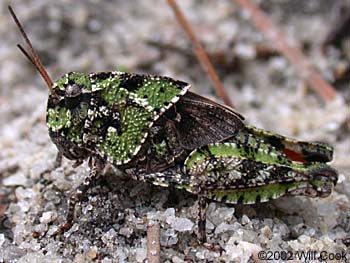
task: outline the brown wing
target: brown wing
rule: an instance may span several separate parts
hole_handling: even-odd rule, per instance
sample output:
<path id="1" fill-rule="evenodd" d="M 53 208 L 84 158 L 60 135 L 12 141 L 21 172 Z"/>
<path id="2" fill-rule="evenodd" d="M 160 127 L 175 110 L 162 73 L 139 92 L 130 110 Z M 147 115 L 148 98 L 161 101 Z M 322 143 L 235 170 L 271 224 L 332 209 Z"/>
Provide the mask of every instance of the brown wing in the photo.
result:
<path id="1" fill-rule="evenodd" d="M 217 103 L 211 100 L 191 92 L 187 92 L 178 102 L 176 105 L 176 111 L 180 114 L 181 118 L 179 122 L 176 122 L 176 126 L 182 146 L 186 149 L 192 149 L 212 143 L 219 142 L 230 137 L 238 130 L 244 127 L 243 120 L 245 119 L 241 115 L 232 109 Z"/>

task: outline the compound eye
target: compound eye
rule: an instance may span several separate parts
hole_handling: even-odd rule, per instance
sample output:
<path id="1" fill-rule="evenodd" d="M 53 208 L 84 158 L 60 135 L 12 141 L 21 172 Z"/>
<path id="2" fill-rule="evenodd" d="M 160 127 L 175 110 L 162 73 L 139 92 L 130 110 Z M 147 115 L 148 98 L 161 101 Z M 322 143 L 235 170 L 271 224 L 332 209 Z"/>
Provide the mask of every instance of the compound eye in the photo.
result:
<path id="1" fill-rule="evenodd" d="M 65 97 L 65 103 L 67 107 L 67 108 L 71 109 L 77 107 L 79 104 L 81 100 L 81 96 L 82 94 L 81 90 L 83 90 L 77 84 L 73 84 L 67 86 Z"/>

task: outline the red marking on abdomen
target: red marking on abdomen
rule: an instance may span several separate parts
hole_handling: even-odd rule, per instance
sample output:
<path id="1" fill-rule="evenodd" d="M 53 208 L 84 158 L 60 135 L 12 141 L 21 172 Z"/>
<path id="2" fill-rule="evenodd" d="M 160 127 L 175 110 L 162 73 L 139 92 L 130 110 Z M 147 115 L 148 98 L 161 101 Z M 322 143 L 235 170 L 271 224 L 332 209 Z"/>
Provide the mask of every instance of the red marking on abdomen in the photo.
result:
<path id="1" fill-rule="evenodd" d="M 306 163 L 306 161 L 301 153 L 296 152 L 292 150 L 285 148 L 283 151 L 283 152 L 290 160 L 299 162 Z"/>

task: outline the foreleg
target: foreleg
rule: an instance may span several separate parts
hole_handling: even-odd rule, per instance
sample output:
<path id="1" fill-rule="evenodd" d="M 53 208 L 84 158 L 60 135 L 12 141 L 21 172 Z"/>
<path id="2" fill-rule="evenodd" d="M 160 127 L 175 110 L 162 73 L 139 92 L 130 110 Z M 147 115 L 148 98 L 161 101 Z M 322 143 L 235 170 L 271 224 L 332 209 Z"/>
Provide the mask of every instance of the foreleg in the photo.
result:
<path id="1" fill-rule="evenodd" d="M 206 242 L 206 212 L 207 200 L 204 195 L 199 195 L 198 198 L 198 215 L 197 219 L 198 227 L 197 237 L 198 239 L 202 244 Z"/>
<path id="2" fill-rule="evenodd" d="M 66 218 L 66 222 L 60 226 L 58 230 L 54 233 L 54 236 L 59 235 L 70 229 L 71 226 L 74 219 L 74 213 L 76 204 L 78 204 L 82 200 L 86 193 L 93 185 L 101 174 L 104 168 L 105 164 L 104 160 L 103 160 L 99 157 L 95 156 L 90 158 L 90 162 L 89 163 L 90 167 L 90 171 L 89 175 L 85 178 L 83 182 L 75 191 L 71 196 L 68 202 L 68 210 Z"/>

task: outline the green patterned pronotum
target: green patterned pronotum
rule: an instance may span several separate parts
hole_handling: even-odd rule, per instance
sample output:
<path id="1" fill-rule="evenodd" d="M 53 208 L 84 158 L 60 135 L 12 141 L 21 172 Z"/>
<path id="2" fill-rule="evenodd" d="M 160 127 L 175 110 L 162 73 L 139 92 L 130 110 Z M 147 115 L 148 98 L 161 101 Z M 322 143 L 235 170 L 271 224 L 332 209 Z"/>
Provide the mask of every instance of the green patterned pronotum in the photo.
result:
<path id="1" fill-rule="evenodd" d="M 80 201 L 91 185 L 101 174 L 106 164 L 110 163 L 136 180 L 141 180 L 165 187 L 171 186 L 186 190 L 199 196 L 199 239 L 205 241 L 205 214 L 203 208 L 207 199 L 221 202 L 250 204 L 271 200 L 286 194 L 322 197 L 329 195 L 337 180 L 337 172 L 325 163 L 331 161 L 333 152 L 332 148 L 321 143 L 301 142 L 247 125 L 243 122 L 244 118 L 233 110 L 189 91 L 190 85 L 184 82 L 165 77 L 133 74 L 121 72 L 105 72 L 86 74 L 73 72 L 66 74 L 53 83 L 13 11 L 10 7 L 10 11 L 28 46 L 28 51 L 19 45 L 21 50 L 37 69 L 45 81 L 50 91 L 47 106 L 46 120 L 50 136 L 58 149 L 58 161 L 62 156 L 75 161 L 77 166 L 89 158 L 90 173 L 76 190 L 70 201 L 67 216 L 67 222 L 61 226 L 55 234 L 61 233 L 69 228 L 74 218 L 74 209 L 76 202 Z"/>
<path id="2" fill-rule="evenodd" d="M 72 72 L 64 76 L 55 83 L 53 87 L 54 95 L 49 96 L 47 123 L 52 137 L 63 137 L 78 146 L 99 153 L 100 157 L 117 166 L 126 164 L 132 160 L 134 156 L 138 154 L 148 137 L 149 131 L 160 116 L 164 113 L 185 94 L 189 87 L 186 83 L 163 77 L 133 75 L 128 73 L 119 72 L 95 73 L 87 75 Z M 68 92 L 76 92 L 75 96 L 67 96 Z M 67 158 L 71 157 L 69 152 Z M 77 129 L 79 132 L 77 137 Z"/>

